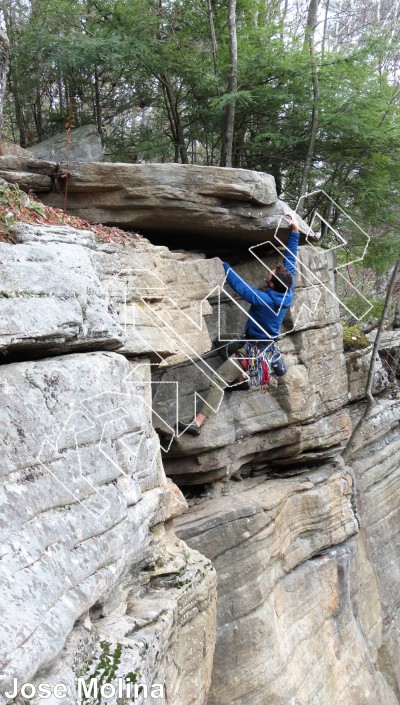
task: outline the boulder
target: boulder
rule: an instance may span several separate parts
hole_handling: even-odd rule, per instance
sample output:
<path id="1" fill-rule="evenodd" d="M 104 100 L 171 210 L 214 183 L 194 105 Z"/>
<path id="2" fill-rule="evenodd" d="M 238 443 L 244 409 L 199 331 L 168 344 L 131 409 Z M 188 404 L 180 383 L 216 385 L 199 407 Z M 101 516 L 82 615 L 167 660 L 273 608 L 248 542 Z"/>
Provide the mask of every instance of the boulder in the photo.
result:
<path id="1" fill-rule="evenodd" d="M 50 176 L 42 174 L 35 174 L 27 172 L 11 171 L 0 171 L 0 178 L 11 184 L 15 184 L 22 190 L 26 192 L 33 191 L 37 194 L 41 193 L 50 192 L 52 184 Z"/>
<path id="2" fill-rule="evenodd" d="M 57 164 L 57 155 L 52 150 L 41 155 L 52 161 L 44 161 L 30 156 L 0 156 L 0 175 L 7 181 L 20 184 L 22 188 L 40 193 L 42 202 L 53 207 L 65 208 L 65 188 L 67 188 L 67 212 L 90 222 L 136 230 L 162 240 L 162 244 L 172 243 L 176 247 L 178 240 L 187 249 L 187 235 L 192 237 L 191 249 L 199 247 L 238 247 L 243 248 L 275 240 L 278 245 L 286 242 L 290 227 L 283 216 L 292 210 L 278 198 L 273 177 L 267 174 L 248 170 L 190 165 L 169 164 L 86 163 L 72 156 L 70 161 Z M 300 219 L 301 232 L 312 239 L 317 238 L 306 223 Z M 36 175 L 47 176 L 39 179 Z"/>
<path id="3" fill-rule="evenodd" d="M 181 484 L 198 484 L 239 473 L 242 468 L 279 463 L 290 464 L 334 455 L 349 438 L 350 420 L 345 405 L 348 398 L 348 386 L 343 349 L 342 327 L 339 323 L 339 306 L 334 293 L 333 271 L 334 263 L 331 254 L 312 247 L 301 247 L 293 307 L 285 320 L 283 337 L 280 346 L 289 370 L 287 376 L 277 379 L 277 386 L 270 388 L 265 396 L 259 389 L 242 392 L 226 393 L 218 414 L 207 422 L 200 437 L 180 436 L 170 448 L 164 459 L 167 473 Z M 153 422 L 160 433 L 166 432 L 163 421 L 173 426 L 177 418 L 190 419 L 201 403 L 214 370 L 224 359 L 215 351 L 201 357 L 186 352 L 186 362 L 175 366 L 173 357 L 154 369 L 155 390 L 153 404 L 156 415 Z M 214 313 L 206 316 L 210 336 L 223 351 L 223 341 L 240 337 L 245 327 L 247 305 L 224 285 L 222 297 L 212 300 Z M 260 287 L 266 271 L 256 260 L 234 267 L 251 284 Z M 196 327 L 187 321 L 187 334 Z M 265 261 L 271 267 L 274 263 L 268 257 Z"/>
<path id="4" fill-rule="evenodd" d="M 50 192 L 53 187 L 55 174 L 57 170 L 57 166 L 55 162 L 48 162 L 35 158 L 31 153 L 26 150 L 18 150 L 2 149 L 0 152 L 0 178 L 9 183 L 18 185 L 21 189 L 27 192 L 31 190 L 36 193 Z"/>
<path id="5" fill-rule="evenodd" d="M 120 323 L 126 333 L 126 343 L 120 351 L 127 355 L 147 354 L 157 363 L 159 359 L 168 357 L 172 365 L 188 360 L 187 356 L 193 356 L 211 350 L 212 344 L 205 320 L 214 312 L 208 299 L 215 300 L 217 287 L 223 284 L 224 274 L 221 264 L 214 259 L 205 259 L 203 255 L 191 256 L 187 253 L 171 252 L 166 247 L 154 247 L 145 240 L 139 242 L 133 251 L 119 246 L 102 251 L 98 250 L 92 254 L 93 261 L 108 291 Z"/>
<path id="6" fill-rule="evenodd" d="M 247 170 L 176 164 L 73 163 L 69 165 L 62 163 L 57 180 L 58 192 L 42 198 L 45 203 L 57 207 L 62 207 L 66 178 L 68 174 L 68 212 L 90 222 L 117 225 L 123 228 L 137 230 L 145 234 L 156 233 L 163 236 L 163 244 L 167 244 L 178 235 L 182 237 L 183 246 L 187 248 L 187 235 L 203 238 L 209 242 L 216 241 L 247 246 L 273 239 L 275 232 L 279 227 L 280 236 L 286 239 L 289 231 L 288 223 L 282 217 L 291 209 L 277 197 L 274 179 L 270 175 Z M 301 228 L 304 233 L 309 233 L 310 228 L 302 221 Z"/>
<path id="7" fill-rule="evenodd" d="M 76 162 L 98 162 L 102 161 L 104 154 L 101 138 L 96 125 L 86 125 L 71 130 L 69 134 L 65 131 L 29 147 L 29 150 L 36 158 L 58 162 L 65 162 L 69 160 Z"/>
<path id="8" fill-rule="evenodd" d="M 216 339 L 228 340 L 243 331 L 246 318 L 245 306 L 224 285 L 224 272 L 219 260 L 181 253 L 171 253 L 166 248 L 153 246 L 145 240 L 137 242 L 135 249 L 114 244 L 100 245 L 91 233 L 63 227 L 40 227 L 20 225 L 13 227 L 13 235 L 19 244 L 5 246 L 22 262 L 17 252 L 40 253 L 41 261 L 63 260 L 73 263 L 71 251 L 79 264 L 79 273 L 94 271 L 107 295 L 112 308 L 107 307 L 125 335 L 125 344 L 118 349 L 127 356 L 151 355 L 154 374 L 154 422 L 159 431 L 171 433 L 177 417 L 186 418 L 194 414 L 195 392 L 205 394 L 213 370 L 222 360 L 211 348 Z M 207 426 L 200 439 L 183 436 L 168 448 L 165 458 L 166 472 L 181 484 L 201 483 L 240 472 L 243 467 L 273 463 L 305 462 L 311 458 L 332 457 L 347 439 L 350 426 L 347 411 L 341 407 L 347 402 L 348 387 L 344 363 L 341 326 L 337 322 L 339 311 L 336 298 L 332 296 L 334 263 L 331 254 L 313 247 L 301 247 L 294 305 L 286 321 L 281 347 L 290 371 L 265 397 L 259 390 L 243 394 L 226 394 L 220 412 Z M 238 272 L 259 287 L 266 272 L 256 258 L 237 266 Z M 63 277 L 55 268 L 53 274 L 58 283 L 64 279 L 77 291 L 75 279 Z M 55 279 L 45 279 L 53 295 L 57 294 Z M 67 305 L 68 298 L 63 294 L 58 313 Z M 77 337 L 82 349 L 91 341 Z M 90 306 L 84 307 L 87 315 L 95 301 L 91 295 Z M 272 266 L 275 256 L 266 258 L 265 263 Z M 50 345 L 43 332 L 42 346 Z M 70 349 L 78 342 L 73 338 Z"/>
<path id="9" fill-rule="evenodd" d="M 128 356 L 148 355 L 156 362 L 170 355 L 173 364 L 187 360 L 187 354 L 192 356 L 210 350 L 212 344 L 204 317 L 212 314 L 212 306 L 206 301 L 209 294 L 213 301 L 216 295 L 214 290 L 223 283 L 224 273 L 221 264 L 215 260 L 205 259 L 204 255 L 194 255 L 170 252 L 167 248 L 154 246 L 144 238 L 136 241 L 134 248 L 108 243 L 99 243 L 91 231 L 76 230 L 66 226 L 34 226 L 26 224 L 16 224 L 11 229 L 13 240 L 19 245 L 38 247 L 40 251 L 50 253 L 69 246 L 73 252 L 81 253 L 87 273 L 94 269 L 109 303 L 109 313 L 114 316 L 116 325 L 124 336 L 124 345 L 118 350 Z"/>

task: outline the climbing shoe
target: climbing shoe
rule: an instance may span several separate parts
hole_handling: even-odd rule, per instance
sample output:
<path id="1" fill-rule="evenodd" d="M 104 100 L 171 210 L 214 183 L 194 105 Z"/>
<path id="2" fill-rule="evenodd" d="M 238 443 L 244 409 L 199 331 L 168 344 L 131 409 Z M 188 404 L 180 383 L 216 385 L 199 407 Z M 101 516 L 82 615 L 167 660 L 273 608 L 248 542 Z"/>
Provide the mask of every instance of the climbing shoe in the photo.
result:
<path id="1" fill-rule="evenodd" d="M 180 421 L 178 421 L 177 428 L 179 432 L 187 432 L 192 435 L 195 436 L 199 436 L 201 432 L 201 428 L 197 426 L 197 425 L 194 420 L 189 423 L 185 423 Z"/>
<path id="2" fill-rule="evenodd" d="M 250 385 L 248 381 L 244 381 L 232 387 L 228 387 L 224 390 L 227 392 L 242 391 L 246 391 L 250 390 Z"/>

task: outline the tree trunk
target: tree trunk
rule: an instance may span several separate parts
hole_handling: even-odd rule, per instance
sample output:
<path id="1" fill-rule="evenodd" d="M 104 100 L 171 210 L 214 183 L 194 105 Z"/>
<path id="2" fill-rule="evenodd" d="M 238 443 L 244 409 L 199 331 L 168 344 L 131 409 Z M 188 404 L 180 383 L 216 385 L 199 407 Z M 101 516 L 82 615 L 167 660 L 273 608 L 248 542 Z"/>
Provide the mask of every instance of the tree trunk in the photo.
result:
<path id="1" fill-rule="evenodd" d="M 41 96 L 39 84 L 40 85 L 38 78 L 38 82 L 36 90 L 36 99 L 33 108 L 33 113 L 37 134 L 38 140 L 39 142 L 45 139 L 43 127 L 42 112 Z"/>
<path id="2" fill-rule="evenodd" d="M 163 74 L 158 78 L 161 81 L 164 98 L 173 137 L 175 150 L 175 156 L 179 153 L 182 163 L 186 164 L 189 163 L 187 149 L 185 143 L 183 128 L 177 104 L 178 103 L 174 88 L 167 74 Z"/>
<path id="3" fill-rule="evenodd" d="M 229 0 L 229 11 L 228 15 L 229 35 L 230 67 L 230 73 L 228 85 L 228 94 L 233 95 L 237 92 L 237 41 L 236 18 L 236 0 Z M 233 138 L 234 134 L 235 104 L 235 100 L 231 100 L 226 107 L 225 112 L 223 143 L 220 166 L 231 167 L 232 163 Z"/>
<path id="4" fill-rule="evenodd" d="M 19 101 L 18 89 L 14 82 L 13 77 L 12 70 L 10 66 L 9 73 L 9 90 L 13 97 L 15 110 L 15 117 L 19 133 L 19 142 L 21 147 L 26 148 L 27 146 L 27 138 L 25 120 L 22 106 L 20 100 Z"/>
<path id="5" fill-rule="evenodd" d="M 323 35 L 321 49 L 321 57 L 323 58 L 325 54 L 326 41 L 327 37 L 328 17 L 330 4 L 330 0 L 326 0 L 325 15 L 324 20 Z"/>
<path id="6" fill-rule="evenodd" d="M 178 106 L 178 99 L 174 87 L 168 74 L 164 73 L 157 76 L 161 86 L 165 104 L 171 129 L 175 153 L 175 157 L 174 161 L 178 163 L 179 155 L 183 164 L 189 163 L 186 145 L 185 144 L 184 133 Z M 157 0 L 157 13 L 160 18 L 163 8 L 163 0 Z M 160 40 L 162 36 L 160 28 L 157 33 L 157 38 Z"/>
<path id="7" fill-rule="evenodd" d="M 101 110 L 100 95 L 99 80 L 97 67 L 96 66 L 94 75 L 95 81 L 94 80 L 95 90 L 95 105 L 96 119 L 97 129 L 100 136 L 102 136 L 102 115 Z"/>
<path id="8" fill-rule="evenodd" d="M 207 11 L 209 23 L 212 49 L 213 60 L 214 70 L 215 75 L 217 84 L 217 91 L 219 96 L 219 79 L 218 56 L 218 50 L 217 41 L 214 22 L 213 15 L 211 0 L 207 0 Z"/>
<path id="9" fill-rule="evenodd" d="M 319 85 L 318 74 L 315 61 L 315 49 L 314 42 L 317 19 L 319 0 L 310 0 L 308 11 L 307 23 L 305 35 L 305 46 L 308 45 L 311 62 L 312 87 L 313 97 L 310 133 L 309 141 L 301 181 L 299 197 L 303 197 L 306 194 L 311 167 L 313 162 L 318 124 Z"/>
<path id="10" fill-rule="evenodd" d="M 3 26 L 0 26 L 0 141 L 2 136 L 3 118 L 3 109 L 6 86 L 7 74 L 8 66 L 9 48 L 9 44 L 7 35 L 6 30 Z"/>

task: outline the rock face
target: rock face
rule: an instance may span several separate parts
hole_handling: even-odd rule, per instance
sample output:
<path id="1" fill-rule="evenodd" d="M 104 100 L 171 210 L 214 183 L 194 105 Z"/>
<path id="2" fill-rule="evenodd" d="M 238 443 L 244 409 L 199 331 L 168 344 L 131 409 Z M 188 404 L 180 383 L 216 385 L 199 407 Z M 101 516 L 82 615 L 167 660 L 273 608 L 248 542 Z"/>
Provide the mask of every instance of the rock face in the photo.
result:
<path id="1" fill-rule="evenodd" d="M 47 162 L 36 159 L 26 150 L 22 150 L 24 154 L 18 153 L 19 154 L 10 153 L 10 150 L 6 150 L 6 154 L 1 153 L 0 160 L 0 178 L 11 184 L 17 184 L 22 190 L 27 191 L 31 190 L 39 194 L 52 191 L 57 165 L 53 162 Z"/>
<path id="2" fill-rule="evenodd" d="M 369 705 L 374 702 L 395 705 L 398 701 L 382 674 L 374 668 L 383 637 L 376 580 L 354 537 L 358 530 L 358 521 L 352 505 L 352 479 L 343 467 L 322 466 L 319 470 L 310 470 L 297 477 L 274 479 L 257 478 L 226 486 L 224 496 L 204 501 L 175 522 L 179 535 L 211 559 L 218 573 L 218 637 L 213 676 L 208 705 L 248 704 L 250 695 L 253 705 L 296 703 L 300 705 L 339 704 L 345 701 L 351 705 Z M 360 615 L 353 601 L 353 570 L 364 588 L 368 584 L 371 609 L 368 615 Z"/>
<path id="3" fill-rule="evenodd" d="M 288 225 L 282 216 L 291 209 L 277 198 L 274 179 L 268 175 L 246 170 L 173 164 L 103 164 L 60 165 L 60 175 L 64 171 L 70 174 L 68 181 L 68 211 L 90 222 L 112 223 L 146 233 L 153 232 L 176 235 L 199 234 L 208 238 L 213 237 L 247 245 L 260 243 L 272 237 L 279 226 L 284 234 L 288 233 Z M 54 195 L 44 200 L 58 206 L 63 196 Z M 302 222 L 302 228 L 305 233 L 309 232 L 308 226 Z M 62 193 L 65 184 L 59 180 L 58 185 Z"/>
<path id="4" fill-rule="evenodd" d="M 57 162 L 64 162 L 68 160 L 82 162 L 98 162 L 102 161 L 104 154 L 101 138 L 95 125 L 86 125 L 70 131 L 70 144 L 68 147 L 68 138 L 66 132 L 58 134 L 48 139 L 30 147 L 29 151 L 34 154 L 37 158 Z"/>
<path id="5" fill-rule="evenodd" d="M 49 229 L 47 238 L 58 237 L 59 242 L 26 242 L 16 245 L 0 243 L 0 264 L 2 273 L 0 297 L 0 351 L 6 356 L 35 355 L 93 349 L 114 349 L 120 347 L 124 340 L 124 332 L 108 312 L 107 291 L 101 284 L 92 264 L 87 249 L 75 244 L 77 237 L 86 237 L 79 231 L 55 227 Z M 15 226 L 15 235 L 23 239 L 34 238 L 38 228 L 30 225 Z M 61 242 L 67 230 L 70 242 Z"/>
<path id="6" fill-rule="evenodd" d="M 270 389 L 265 397 L 258 388 L 245 394 L 226 393 L 217 416 L 210 420 L 199 439 L 183 435 L 170 449 L 164 460 L 167 471 L 179 484 L 201 484 L 236 474 L 245 468 L 264 467 L 270 464 L 289 464 L 333 456 L 342 446 L 350 433 L 350 419 L 345 406 L 349 395 L 338 303 L 330 292 L 334 291 L 332 254 L 310 247 L 301 247 L 294 304 L 285 322 L 287 332 L 280 345 L 289 369 L 288 375 L 278 380 L 278 386 Z M 173 420 L 176 415 L 176 388 L 178 392 L 180 418 L 191 418 L 209 384 L 209 377 L 222 360 L 216 353 L 204 362 L 189 357 L 187 364 L 174 367 L 170 358 L 153 376 L 160 383 L 154 398 L 154 407 L 158 415 L 155 424 L 161 433 L 164 429 L 161 419 Z M 211 339 L 229 340 L 241 335 L 245 325 L 245 307 L 228 286 L 224 288 L 219 302 L 214 299 L 214 314 L 206 318 Z M 255 260 L 236 266 L 236 271 L 248 282 L 261 287 L 265 269 Z M 272 268 L 275 258 L 266 258 L 266 262 Z"/>
<path id="7" fill-rule="evenodd" d="M 126 338 L 108 292 L 107 272 L 121 247 L 100 245 L 91 233 L 62 227 L 41 228 L 20 224 L 12 229 L 16 245 L 0 244 L 3 274 L 0 323 L 5 364 L 0 367 L 0 406 L 2 455 L 0 493 L 1 596 L 2 628 L 0 632 L 0 703 L 9 702 L 4 693 L 12 690 L 14 677 L 19 684 L 62 683 L 68 689 L 68 701 L 75 704 L 80 680 L 88 693 L 87 702 L 95 704 L 104 696 L 89 689 L 107 682 L 116 694 L 106 702 L 120 703 L 118 689 L 137 683 L 136 702 L 152 702 L 167 705 L 204 705 L 210 682 L 215 639 L 216 579 L 212 564 L 177 538 L 171 527 L 172 518 L 186 509 L 186 502 L 177 487 L 166 478 L 161 461 L 159 440 L 152 428 L 150 362 L 143 356 L 129 362 L 124 355 L 99 350 L 123 345 Z M 67 353 L 57 357 L 27 360 L 58 352 Z M 130 340 L 130 355 L 141 353 Z M 152 246 L 143 241 L 143 253 Z M 161 353 L 155 340 L 154 355 Z M 37 694 L 32 703 L 42 702 Z M 59 702 L 54 694 L 49 702 Z"/>
<path id="8" fill-rule="evenodd" d="M 134 370 L 122 356 L 111 353 L 93 353 L 5 365 L 0 370 L 2 446 L 1 529 L 2 632 L 0 646 L 2 669 L 0 692 L 10 688 L 15 677 L 21 683 L 30 682 L 36 672 L 45 670 L 62 653 L 67 637 L 75 643 L 74 624 L 93 608 L 93 617 L 84 623 L 94 654 L 81 654 L 79 668 L 87 678 L 105 667 L 101 650 L 119 654 L 113 678 L 125 678 L 128 672 L 140 674 L 143 684 L 157 676 L 168 690 L 167 703 L 205 702 L 213 651 L 214 570 L 208 561 L 187 549 L 163 525 L 185 509 L 185 501 L 176 488 L 166 480 L 161 463 L 158 440 L 151 427 L 148 364 Z M 72 674 L 76 654 L 71 646 L 56 665 Z M 185 650 L 193 644 L 193 653 L 204 652 L 204 662 L 186 660 Z M 140 645 L 146 636 L 147 649 Z"/>
<path id="9" fill-rule="evenodd" d="M 0 244 L 3 277 L 0 304 L 0 340 L 5 353 L 0 368 L 0 433 L 2 449 L 0 493 L 0 608 L 0 705 L 15 676 L 19 683 L 65 683 L 67 703 L 165 705 L 399 705 L 399 498 L 398 493 L 400 404 L 394 379 L 389 385 L 382 367 L 376 388 L 380 396 L 347 467 L 339 454 L 362 412 L 368 353 L 344 356 L 332 254 L 312 246 L 300 247 L 294 304 L 285 322 L 281 347 L 290 372 L 264 395 L 257 391 L 226 394 L 219 412 L 198 438 L 174 435 L 175 418 L 192 415 L 196 397 L 207 389 L 210 375 L 221 359 L 217 349 L 243 332 L 247 308 L 224 283 L 222 263 L 193 252 L 173 252 L 142 239 L 132 247 L 98 242 L 92 233 L 63 228 L 18 225 L 13 228 L 14 245 Z M 216 202 L 214 216 L 228 232 L 224 208 L 231 214 L 242 206 L 232 193 L 233 175 L 225 171 L 228 183 L 212 182 L 193 176 L 193 204 Z M 274 239 L 268 252 L 264 247 L 245 255 L 232 251 L 232 265 L 250 283 L 260 287 L 279 254 Z M 255 210 L 271 208 L 273 183 L 241 173 L 244 180 L 236 195 Z M 167 171 L 160 171 L 154 190 L 167 202 Z M 187 491 L 190 508 L 171 477 Z M 29 175 L 28 163 L 22 155 L 21 170 Z M 173 194 L 174 209 L 185 190 Z M 75 194 L 86 209 L 83 189 Z M 137 692 L 127 694 L 127 685 L 137 685 Z M 96 694 L 95 683 L 110 689 Z M 218 584 L 218 609 L 216 630 L 216 576 Z M 131 180 L 131 192 L 142 198 Z M 60 702 L 53 694 L 49 705 Z"/>
<path id="10" fill-rule="evenodd" d="M 357 501 L 362 527 L 362 536 L 367 557 L 373 567 L 376 578 L 382 619 L 382 636 L 377 659 L 378 664 L 400 703 L 400 676 L 398 667 L 400 656 L 400 619 L 398 599 L 400 587 L 400 573 L 398 555 L 400 540 L 400 504 L 399 500 L 400 448 L 400 398 L 394 399 L 383 399 L 376 405 L 359 441 L 359 446 L 352 459 L 352 465 L 357 483 Z M 360 409 L 354 408 L 354 424 L 358 419 Z"/>

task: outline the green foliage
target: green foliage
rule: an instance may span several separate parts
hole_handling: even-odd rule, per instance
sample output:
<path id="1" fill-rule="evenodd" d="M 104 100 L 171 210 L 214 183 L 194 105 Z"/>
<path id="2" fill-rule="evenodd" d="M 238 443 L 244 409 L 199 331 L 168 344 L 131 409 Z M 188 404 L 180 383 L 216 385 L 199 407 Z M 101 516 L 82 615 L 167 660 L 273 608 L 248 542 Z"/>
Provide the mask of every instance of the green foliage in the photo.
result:
<path id="1" fill-rule="evenodd" d="M 394 231 L 394 225 L 389 225 L 389 229 L 372 236 L 368 248 L 363 264 L 367 268 L 373 269 L 377 275 L 382 275 L 387 271 L 391 264 L 396 262 L 400 257 L 400 235 Z"/>
<path id="2" fill-rule="evenodd" d="M 100 689 L 103 684 L 108 683 L 112 683 L 117 673 L 121 661 L 122 645 L 118 642 L 113 652 L 111 649 L 111 644 L 105 640 L 100 642 L 101 651 L 95 671 L 89 678 L 89 686 L 91 681 L 96 680 L 98 688 L 98 695 L 97 704 L 100 705 L 101 699 Z"/>
<path id="3" fill-rule="evenodd" d="M 296 203 L 309 140 L 313 99 L 310 56 L 304 38 L 306 13 L 281 3 L 267 3 L 263 0 L 237 0 L 238 90 L 233 95 L 228 89 L 230 63 L 226 1 L 213 0 L 211 4 L 216 43 L 213 48 L 206 0 L 93 0 L 14 0 L 5 13 L 11 45 L 9 89 L 5 112 L 5 136 L 26 146 L 62 130 L 71 112 L 75 126 L 97 123 L 109 159 L 121 161 L 190 161 L 200 164 L 220 164 L 226 104 L 235 102 L 234 166 L 270 172 L 288 201 Z M 399 69 L 398 47 L 390 16 L 378 18 L 373 6 L 364 7 L 355 0 L 348 35 L 337 37 L 336 9 L 331 5 L 324 48 L 318 35 L 315 58 L 319 84 L 318 127 L 308 190 L 323 189 L 372 236 L 364 264 L 380 274 L 399 257 L 398 196 L 400 189 L 400 96 L 395 78 Z M 308 207 L 310 218 L 317 209 L 345 236 L 349 249 L 337 254 L 345 261 L 364 248 L 361 234 L 344 220 L 339 207 L 330 207 L 328 201 L 317 194 Z"/>

